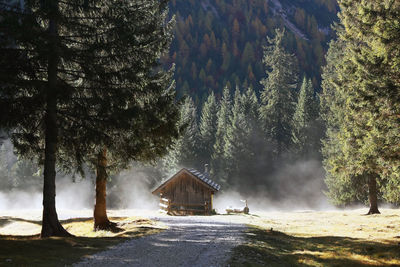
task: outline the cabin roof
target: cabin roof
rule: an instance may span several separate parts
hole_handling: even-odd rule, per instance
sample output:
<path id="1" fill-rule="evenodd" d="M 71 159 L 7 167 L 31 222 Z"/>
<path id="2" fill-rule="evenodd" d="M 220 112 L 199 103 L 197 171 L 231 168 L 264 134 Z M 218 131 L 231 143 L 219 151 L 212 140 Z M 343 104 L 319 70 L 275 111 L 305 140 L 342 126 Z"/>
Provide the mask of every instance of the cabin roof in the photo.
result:
<path id="1" fill-rule="evenodd" d="M 178 172 L 170 178 L 164 182 L 154 190 L 152 192 L 153 194 L 156 193 L 166 186 L 167 184 L 175 178 L 182 172 L 186 172 L 196 179 L 200 180 L 204 185 L 208 187 L 214 191 L 219 191 L 221 187 L 220 185 L 211 180 L 208 173 L 202 173 L 195 169 L 191 168 L 189 169 L 183 168 Z"/>
<path id="2" fill-rule="evenodd" d="M 195 169 L 187 169 L 188 171 L 199 179 L 206 183 L 217 191 L 219 191 L 221 187 L 220 185 L 211 180 L 208 173 L 202 173 L 198 171 Z"/>

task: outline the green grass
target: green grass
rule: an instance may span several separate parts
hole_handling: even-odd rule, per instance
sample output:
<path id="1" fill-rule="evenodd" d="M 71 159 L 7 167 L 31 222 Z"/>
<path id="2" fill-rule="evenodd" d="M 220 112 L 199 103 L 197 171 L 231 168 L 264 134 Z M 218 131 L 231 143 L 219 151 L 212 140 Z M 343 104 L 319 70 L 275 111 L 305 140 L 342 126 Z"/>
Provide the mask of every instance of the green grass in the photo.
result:
<path id="1" fill-rule="evenodd" d="M 398 242 L 379 242 L 347 237 L 329 236 L 308 237 L 294 236 L 288 235 L 282 232 L 268 230 L 258 227 L 250 226 L 246 234 L 247 238 L 247 242 L 235 248 L 230 263 L 231 266 L 400 266 L 400 246 Z"/>

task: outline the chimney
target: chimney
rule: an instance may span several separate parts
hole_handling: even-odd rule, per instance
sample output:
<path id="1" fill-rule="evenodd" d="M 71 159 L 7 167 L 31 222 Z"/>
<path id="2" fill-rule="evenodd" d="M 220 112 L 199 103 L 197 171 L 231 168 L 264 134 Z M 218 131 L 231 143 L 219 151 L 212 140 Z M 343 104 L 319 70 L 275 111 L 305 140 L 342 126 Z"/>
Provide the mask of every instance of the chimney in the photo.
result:
<path id="1" fill-rule="evenodd" d="M 206 164 L 204 166 L 204 172 L 205 174 L 209 174 L 209 166 L 210 165 Z"/>

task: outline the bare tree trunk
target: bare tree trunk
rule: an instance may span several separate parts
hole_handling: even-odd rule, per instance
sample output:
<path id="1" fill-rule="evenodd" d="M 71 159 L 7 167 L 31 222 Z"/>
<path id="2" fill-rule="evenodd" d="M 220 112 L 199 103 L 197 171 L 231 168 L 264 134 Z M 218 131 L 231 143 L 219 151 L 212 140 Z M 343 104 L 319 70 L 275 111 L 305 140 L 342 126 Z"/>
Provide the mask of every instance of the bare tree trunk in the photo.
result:
<path id="1" fill-rule="evenodd" d="M 106 170 L 107 166 L 107 150 L 105 147 L 98 155 L 97 163 L 96 188 L 96 194 L 94 212 L 94 230 L 112 230 L 117 224 L 110 222 L 107 216 L 106 205 L 106 194 L 107 174 Z"/>
<path id="2" fill-rule="evenodd" d="M 44 174 L 43 199 L 43 211 L 41 237 L 58 236 L 71 236 L 63 227 L 60 223 L 57 216 L 55 199 L 56 195 L 56 188 L 55 184 L 56 172 L 56 160 L 57 138 L 58 131 L 57 124 L 57 95 L 56 91 L 57 81 L 57 68 L 59 59 L 54 46 L 52 46 L 49 56 L 48 74 L 47 103 L 45 118 L 45 151 Z M 58 33 L 56 20 L 50 20 L 49 31 L 53 38 L 53 45 Z M 53 3 L 58 6 L 57 2 Z"/>
<path id="3" fill-rule="evenodd" d="M 370 208 L 368 213 L 367 214 L 367 215 L 376 214 L 380 214 L 379 210 L 378 210 L 377 191 L 377 186 L 376 179 L 374 175 L 370 174 L 368 178 L 369 199 L 370 204 Z"/>

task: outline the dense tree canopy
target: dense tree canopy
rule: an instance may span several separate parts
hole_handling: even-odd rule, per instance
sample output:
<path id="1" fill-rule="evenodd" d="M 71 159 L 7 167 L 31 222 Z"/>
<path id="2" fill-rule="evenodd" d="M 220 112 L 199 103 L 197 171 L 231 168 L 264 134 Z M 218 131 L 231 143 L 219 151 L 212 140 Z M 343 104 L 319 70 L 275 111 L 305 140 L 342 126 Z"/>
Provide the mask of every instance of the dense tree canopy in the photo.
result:
<path id="1" fill-rule="evenodd" d="M 333 100 L 336 108 L 344 110 L 342 119 L 338 117 L 333 109 L 328 109 L 328 137 L 325 143 L 325 160 L 328 172 L 328 182 L 332 188 L 331 192 L 336 196 L 341 185 L 354 184 L 355 181 L 368 185 L 369 200 L 371 205 L 369 213 L 378 213 L 377 200 L 380 191 L 388 201 L 398 202 L 398 198 L 394 196 L 398 193 L 399 155 L 398 146 L 399 140 L 398 125 L 399 103 L 399 82 L 398 78 L 400 70 L 398 66 L 399 54 L 399 20 L 400 4 L 396 1 L 380 2 L 382 1 L 357 2 L 344 0 L 339 2 L 341 9 L 340 18 L 342 26 L 337 27 L 339 40 L 331 46 L 331 61 L 326 69 L 326 99 Z M 342 198 L 339 193 L 338 199 L 351 199 L 348 197 Z M 347 193 L 347 196 L 355 195 Z"/>
<path id="2" fill-rule="evenodd" d="M 44 206 L 42 236 L 67 235 L 58 221 L 55 206 L 55 185 L 56 165 L 68 170 L 79 167 L 85 162 L 88 156 L 99 153 L 98 148 L 106 147 L 124 163 L 126 159 L 153 159 L 156 155 L 163 154 L 177 132 L 174 124 L 179 115 L 174 105 L 174 92 L 171 83 L 171 73 L 157 69 L 159 58 L 170 42 L 171 23 L 165 24 L 166 13 L 166 3 L 157 1 L 129 3 L 125 1 L 110 1 L 90 2 L 77 0 L 68 2 L 50 1 L 26 1 L 24 7 L 3 4 L 1 16 L 1 68 L 0 80 L 2 85 L 0 94 L 1 124 L 11 130 L 14 146 L 21 155 L 39 158 L 39 162 L 44 163 Z M 122 142 L 128 139 L 136 138 L 127 144 Z"/>
<path id="3" fill-rule="evenodd" d="M 264 77 L 263 62 L 263 47 L 266 43 L 265 36 L 274 36 L 276 28 L 281 28 L 287 26 L 283 16 L 303 34 L 304 38 L 288 28 L 284 39 L 282 43 L 286 50 L 295 55 L 299 62 L 301 74 L 305 73 L 312 80 L 314 88 L 319 89 L 320 73 L 320 68 L 324 63 L 324 57 L 327 47 L 327 42 L 333 37 L 333 33 L 330 29 L 330 24 L 337 19 L 338 6 L 335 0 L 279 1 L 284 11 L 278 11 L 274 1 L 254 0 L 250 2 L 246 0 L 230 1 L 223 0 L 213 1 L 199 1 L 175 0 L 170 2 L 171 13 L 177 15 L 176 37 L 172 44 L 169 56 L 164 58 L 165 64 L 176 63 L 176 69 L 175 78 L 177 82 L 177 90 L 179 95 L 189 94 L 199 107 L 205 100 L 210 90 L 214 91 L 217 97 L 222 97 L 224 87 L 228 82 L 234 87 L 246 88 L 252 86 L 257 94 L 263 89 L 259 82 Z"/>

